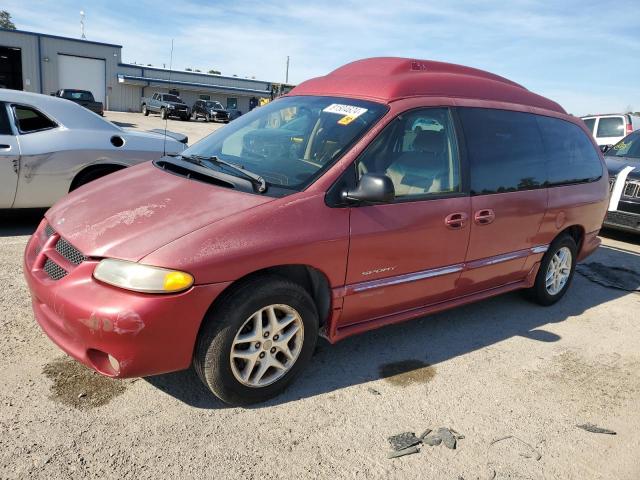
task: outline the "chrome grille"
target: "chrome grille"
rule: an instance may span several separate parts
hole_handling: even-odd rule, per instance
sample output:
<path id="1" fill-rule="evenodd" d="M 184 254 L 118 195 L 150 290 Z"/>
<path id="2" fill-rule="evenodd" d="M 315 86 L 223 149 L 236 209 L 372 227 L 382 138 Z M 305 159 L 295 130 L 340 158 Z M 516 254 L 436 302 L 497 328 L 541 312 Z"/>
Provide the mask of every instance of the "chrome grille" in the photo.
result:
<path id="1" fill-rule="evenodd" d="M 61 237 L 56 243 L 55 250 L 67 260 L 75 265 L 79 265 L 81 263 L 86 260 L 86 257 L 77 249 L 68 242 Z"/>
<path id="2" fill-rule="evenodd" d="M 55 232 L 55 231 L 48 223 L 45 228 L 45 234 L 47 238 L 52 236 Z"/>
<path id="3" fill-rule="evenodd" d="M 67 273 L 63 268 L 54 262 L 50 259 L 47 259 L 44 265 L 43 269 L 52 280 L 59 280 L 65 277 Z"/>
<path id="4" fill-rule="evenodd" d="M 625 183 L 625 187 L 623 191 L 623 194 L 625 197 L 640 198 L 640 182 L 636 181 L 631 181 L 627 180 Z"/>

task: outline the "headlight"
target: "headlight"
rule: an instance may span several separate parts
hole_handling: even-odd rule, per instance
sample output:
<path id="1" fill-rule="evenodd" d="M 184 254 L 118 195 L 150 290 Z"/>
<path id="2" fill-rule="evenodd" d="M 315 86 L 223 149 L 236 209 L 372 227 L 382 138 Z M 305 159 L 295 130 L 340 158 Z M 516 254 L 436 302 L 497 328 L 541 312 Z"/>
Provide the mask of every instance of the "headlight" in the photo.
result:
<path id="1" fill-rule="evenodd" d="M 189 273 L 145 265 L 133 262 L 111 259 L 104 259 L 96 267 L 93 274 L 94 278 L 105 283 L 128 290 L 147 293 L 173 293 L 185 290 L 193 285 L 194 279 Z"/>
<path id="2" fill-rule="evenodd" d="M 171 109 L 175 109 L 175 106 L 173 105 L 168 105 L 168 108 Z"/>

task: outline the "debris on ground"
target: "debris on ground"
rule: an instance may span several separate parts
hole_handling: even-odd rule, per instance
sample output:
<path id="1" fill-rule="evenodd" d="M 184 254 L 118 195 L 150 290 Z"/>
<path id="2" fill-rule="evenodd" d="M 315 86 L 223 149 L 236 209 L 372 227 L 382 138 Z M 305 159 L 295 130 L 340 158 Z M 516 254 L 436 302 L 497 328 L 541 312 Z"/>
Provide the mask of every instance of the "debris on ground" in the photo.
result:
<path id="1" fill-rule="evenodd" d="M 391 459 L 394 458 L 402 457 L 403 456 L 412 454 L 417 453 L 420 451 L 418 446 L 416 445 L 409 447 L 404 449 L 391 451 L 387 454 L 387 458 Z"/>
<path id="2" fill-rule="evenodd" d="M 598 262 L 581 263 L 576 266 L 576 271 L 588 279 L 596 283 L 606 287 L 632 292 L 636 292 L 640 291 L 640 273 L 629 268 L 605 265 Z"/>
<path id="3" fill-rule="evenodd" d="M 530 449 L 530 454 L 520 454 L 526 458 L 535 458 L 536 461 L 539 461 L 543 456 L 533 447 L 528 443 L 518 437 L 513 435 L 509 435 L 504 437 L 502 437 L 494 440 L 490 443 L 490 447 L 491 446 L 497 443 L 508 439 L 512 439 L 516 440 Z"/>
<path id="4" fill-rule="evenodd" d="M 379 396 L 382 394 L 377 390 L 373 388 L 369 387 L 368 386 L 367 391 L 370 393 L 377 396 Z"/>
<path id="5" fill-rule="evenodd" d="M 388 440 L 394 450 L 399 451 L 418 444 L 422 441 L 412 432 L 404 432 L 390 437 L 389 436 Z"/>
<path id="6" fill-rule="evenodd" d="M 455 449 L 458 440 L 466 438 L 454 430 L 449 428 L 441 427 L 435 431 L 432 429 L 427 429 L 418 437 L 412 432 L 405 432 L 389 437 L 388 440 L 394 450 L 388 454 L 388 458 L 394 458 L 413 453 L 417 453 L 419 450 L 418 444 L 422 444 L 432 446 L 437 446 L 443 443 L 448 449 Z"/>
<path id="7" fill-rule="evenodd" d="M 577 427 L 589 432 L 593 433 L 613 435 L 618 435 L 615 431 L 599 427 L 593 424 L 589 423 L 584 423 L 586 424 L 576 425 Z"/>

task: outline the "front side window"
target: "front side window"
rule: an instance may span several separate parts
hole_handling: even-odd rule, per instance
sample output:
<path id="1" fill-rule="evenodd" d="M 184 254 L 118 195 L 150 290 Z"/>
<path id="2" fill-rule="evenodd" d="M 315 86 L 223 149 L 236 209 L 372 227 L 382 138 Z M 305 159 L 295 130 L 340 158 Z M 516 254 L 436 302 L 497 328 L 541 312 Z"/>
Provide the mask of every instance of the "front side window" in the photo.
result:
<path id="1" fill-rule="evenodd" d="M 206 137 L 183 152 L 184 156 L 216 157 L 244 168 L 260 175 L 271 185 L 292 190 L 302 190 L 331 165 L 381 117 L 387 110 L 386 105 L 362 100 L 319 96 L 294 96 L 279 99 L 252 111 Z"/>
<path id="2" fill-rule="evenodd" d="M 580 127 L 569 122 L 551 117 L 536 116 L 541 131 L 548 159 L 547 170 L 548 182 L 550 186 L 592 181 L 599 179 L 602 175 L 603 168 L 598 154 L 592 142 Z"/>
<path id="3" fill-rule="evenodd" d="M 600 117 L 598 124 L 596 137 L 617 137 L 624 136 L 624 121 L 622 117 Z"/>
<path id="4" fill-rule="evenodd" d="M 357 169 L 359 177 L 366 173 L 377 173 L 386 175 L 392 180 L 397 198 L 454 193 L 461 191 L 459 156 L 455 133 L 450 111 L 446 108 L 428 108 L 406 112 L 394 119 L 374 141 L 367 148 L 357 161 Z"/>
<path id="5" fill-rule="evenodd" d="M 640 158 L 640 131 L 636 131 L 623 139 L 606 152 L 606 156 L 628 157 L 635 158 Z"/>
<path id="6" fill-rule="evenodd" d="M 471 171 L 471 194 L 476 195 L 509 192 L 539 188 L 545 185 L 546 179 L 545 153 L 535 117 L 531 114 L 519 112 L 480 108 L 459 108 L 459 112 L 465 135 Z"/>
<path id="7" fill-rule="evenodd" d="M 24 134 L 45 130 L 57 127 L 57 124 L 40 112 L 33 108 L 26 106 L 18 105 L 14 105 L 13 108 L 16 121 L 19 131 Z"/>

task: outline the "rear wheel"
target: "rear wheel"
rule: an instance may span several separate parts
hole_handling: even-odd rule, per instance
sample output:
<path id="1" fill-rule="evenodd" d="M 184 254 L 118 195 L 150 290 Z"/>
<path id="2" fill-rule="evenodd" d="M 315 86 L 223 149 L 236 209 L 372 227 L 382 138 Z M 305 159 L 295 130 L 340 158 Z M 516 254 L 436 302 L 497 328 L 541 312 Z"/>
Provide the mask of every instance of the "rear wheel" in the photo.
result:
<path id="1" fill-rule="evenodd" d="M 207 122 L 211 122 L 211 116 L 208 112 L 205 116 L 205 121 Z"/>
<path id="2" fill-rule="evenodd" d="M 563 235 L 555 240 L 550 246 L 543 258 L 533 287 L 528 290 L 529 297 L 535 302 L 545 306 L 552 305 L 558 301 L 564 296 L 570 285 L 574 275 L 577 253 L 577 247 L 573 238 L 568 235 Z"/>
<path id="3" fill-rule="evenodd" d="M 310 360 L 317 340 L 318 316 L 314 303 L 308 293 L 299 285 L 276 275 L 264 275 L 243 283 L 222 299 L 220 304 L 206 317 L 197 342 L 194 357 L 194 366 L 202 381 L 214 394 L 227 403 L 239 405 L 261 402 L 278 394 L 294 379 Z"/>
<path id="4" fill-rule="evenodd" d="M 74 179 L 71 185 L 69 190 L 70 192 L 80 187 L 97 179 L 105 176 L 116 171 L 120 170 L 125 167 L 111 166 L 98 166 L 85 171 L 78 174 Z"/>
<path id="5" fill-rule="evenodd" d="M 193 111 L 191 115 L 191 119 L 194 121 L 197 121 L 198 117 L 197 112 L 195 111 Z"/>
<path id="6" fill-rule="evenodd" d="M 146 104 L 142 106 L 142 113 L 144 116 L 148 116 L 149 114 L 149 112 L 147 108 Z"/>

